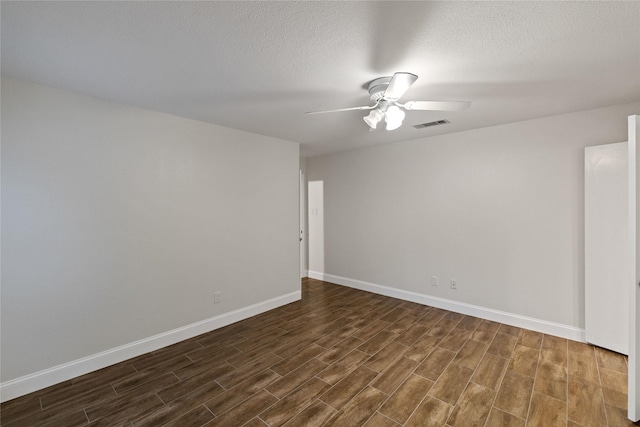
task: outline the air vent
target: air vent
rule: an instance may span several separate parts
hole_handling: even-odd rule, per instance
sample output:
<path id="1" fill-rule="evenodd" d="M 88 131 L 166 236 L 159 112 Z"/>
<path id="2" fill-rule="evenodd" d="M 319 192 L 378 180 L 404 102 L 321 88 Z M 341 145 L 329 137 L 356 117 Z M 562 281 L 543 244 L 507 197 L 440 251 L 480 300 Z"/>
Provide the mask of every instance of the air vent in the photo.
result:
<path id="1" fill-rule="evenodd" d="M 451 123 L 447 120 L 439 120 L 437 121 L 429 122 L 421 124 L 415 125 L 414 124 L 414 128 L 419 129 L 421 129 L 434 126 L 446 124 Z"/>

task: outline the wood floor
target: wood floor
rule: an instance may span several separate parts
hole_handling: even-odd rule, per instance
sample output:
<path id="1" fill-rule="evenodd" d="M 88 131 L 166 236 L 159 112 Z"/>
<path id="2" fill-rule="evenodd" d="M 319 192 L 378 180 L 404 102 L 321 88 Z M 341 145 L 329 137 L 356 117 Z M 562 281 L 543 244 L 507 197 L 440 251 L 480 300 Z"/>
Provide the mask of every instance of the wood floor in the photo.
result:
<path id="1" fill-rule="evenodd" d="M 626 417 L 627 359 L 620 355 L 572 341 L 306 278 L 302 286 L 302 300 L 229 326 L 2 404 L 1 426 L 216 426 L 462 426 L 631 426 Z"/>

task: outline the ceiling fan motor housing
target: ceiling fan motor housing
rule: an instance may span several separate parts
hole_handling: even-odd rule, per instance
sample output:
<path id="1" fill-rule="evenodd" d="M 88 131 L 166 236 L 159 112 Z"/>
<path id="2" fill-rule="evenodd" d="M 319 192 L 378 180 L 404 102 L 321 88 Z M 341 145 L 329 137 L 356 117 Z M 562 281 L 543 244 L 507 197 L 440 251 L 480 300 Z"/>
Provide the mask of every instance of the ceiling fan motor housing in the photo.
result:
<path id="1" fill-rule="evenodd" d="M 370 99 L 375 102 L 383 98 L 383 96 L 392 78 L 393 77 L 390 76 L 378 78 L 370 82 L 368 87 L 368 91 L 370 95 Z"/>

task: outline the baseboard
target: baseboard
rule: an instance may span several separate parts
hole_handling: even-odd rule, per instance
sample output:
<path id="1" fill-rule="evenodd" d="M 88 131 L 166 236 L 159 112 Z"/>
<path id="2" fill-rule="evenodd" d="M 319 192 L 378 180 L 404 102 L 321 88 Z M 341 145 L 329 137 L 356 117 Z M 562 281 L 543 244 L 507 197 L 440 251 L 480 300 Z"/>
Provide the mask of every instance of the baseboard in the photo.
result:
<path id="1" fill-rule="evenodd" d="M 321 280 L 325 280 L 325 277 L 324 273 L 317 272 L 310 270 L 308 270 L 307 273 L 307 277 L 314 279 Z M 326 280 L 326 281 L 330 281 L 328 280 Z"/>
<path id="2" fill-rule="evenodd" d="M 176 343 L 248 318 L 301 299 L 301 291 L 296 291 L 291 293 L 226 313 L 160 334 L 118 347 L 12 380 L 0 384 L 0 402 L 4 402 L 76 377 Z"/>
<path id="3" fill-rule="evenodd" d="M 581 342 L 586 342 L 585 330 L 580 328 L 506 312 L 432 296 L 347 278 L 323 273 L 309 271 L 309 277 L 382 295 L 426 305 L 502 323 L 564 338 Z"/>

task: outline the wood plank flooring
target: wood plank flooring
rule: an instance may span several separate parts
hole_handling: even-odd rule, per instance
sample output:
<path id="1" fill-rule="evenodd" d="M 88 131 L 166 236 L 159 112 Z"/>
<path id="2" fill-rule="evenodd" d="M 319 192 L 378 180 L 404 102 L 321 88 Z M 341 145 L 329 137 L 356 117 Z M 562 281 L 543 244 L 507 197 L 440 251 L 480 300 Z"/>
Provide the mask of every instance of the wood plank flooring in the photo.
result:
<path id="1" fill-rule="evenodd" d="M 302 285 L 302 300 L 241 322 L 1 404 L 1 426 L 134 426 L 351 426 L 486 426 L 490 427 L 511 426 L 633 426 L 626 418 L 627 358 L 592 346 L 426 306 L 304 278 Z"/>

